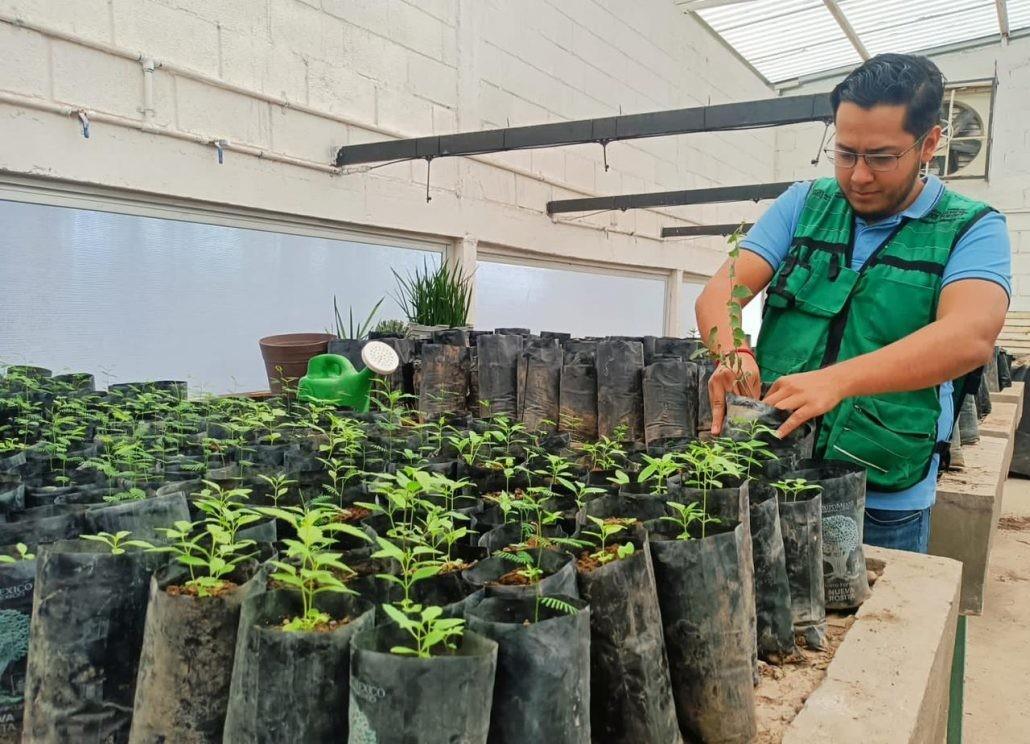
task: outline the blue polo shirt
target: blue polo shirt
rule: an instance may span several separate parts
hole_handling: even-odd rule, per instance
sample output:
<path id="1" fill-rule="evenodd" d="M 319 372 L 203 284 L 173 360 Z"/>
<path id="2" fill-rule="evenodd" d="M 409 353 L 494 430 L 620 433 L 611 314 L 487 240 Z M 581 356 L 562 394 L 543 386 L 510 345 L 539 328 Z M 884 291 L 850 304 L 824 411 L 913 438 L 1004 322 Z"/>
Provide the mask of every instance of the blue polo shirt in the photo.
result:
<path id="1" fill-rule="evenodd" d="M 964 279 L 982 279 L 998 283 L 1011 297 L 1011 264 L 1010 245 L 1004 216 L 998 213 L 990 213 L 973 225 L 957 243 L 945 267 L 943 285 Z M 786 257 L 812 182 L 799 182 L 790 187 L 755 224 L 741 244 L 742 248 L 760 256 L 775 270 Z M 944 185 L 937 176 L 929 175 L 918 198 L 903 212 L 872 224 L 856 216 L 854 250 L 851 268 L 857 271 L 904 217 L 920 219 L 931 210 L 944 191 Z M 910 488 L 896 493 L 868 492 L 866 503 L 869 508 L 896 510 L 926 509 L 934 504 L 939 457 L 935 453 L 927 478 Z M 954 418 L 951 381 L 940 385 L 941 413 L 938 425 L 938 438 L 942 441 L 949 441 Z"/>

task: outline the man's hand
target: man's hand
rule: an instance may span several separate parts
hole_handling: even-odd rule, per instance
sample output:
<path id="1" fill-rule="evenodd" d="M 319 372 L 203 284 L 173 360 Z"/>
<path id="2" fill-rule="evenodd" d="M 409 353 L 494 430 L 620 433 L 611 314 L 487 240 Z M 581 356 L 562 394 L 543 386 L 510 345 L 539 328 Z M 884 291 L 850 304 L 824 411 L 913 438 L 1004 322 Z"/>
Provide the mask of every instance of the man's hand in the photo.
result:
<path id="1" fill-rule="evenodd" d="M 824 414 L 836 407 L 848 395 L 836 367 L 828 367 L 820 370 L 783 376 L 772 385 L 763 402 L 780 409 L 793 411 L 789 418 L 780 426 L 776 433 L 779 438 L 784 438 L 806 422 Z"/>
<path id="2" fill-rule="evenodd" d="M 733 393 L 756 399 L 760 397 L 761 384 L 759 368 L 754 358 L 749 354 L 738 354 L 741 364 L 741 369 L 744 380 L 738 383 L 736 372 L 729 367 L 719 364 L 709 381 L 708 386 L 712 410 L 712 424 L 711 431 L 713 435 L 717 436 L 721 434 L 724 424 L 726 409 L 725 399 L 728 394 Z"/>

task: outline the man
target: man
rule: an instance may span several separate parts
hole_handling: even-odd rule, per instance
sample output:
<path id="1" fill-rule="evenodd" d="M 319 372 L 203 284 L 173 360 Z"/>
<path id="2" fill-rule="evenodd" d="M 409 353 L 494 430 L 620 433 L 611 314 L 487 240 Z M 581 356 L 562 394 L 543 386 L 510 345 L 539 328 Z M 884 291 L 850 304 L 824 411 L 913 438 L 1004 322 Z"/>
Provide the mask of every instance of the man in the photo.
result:
<path id="1" fill-rule="evenodd" d="M 720 365 L 710 380 L 715 434 L 721 431 L 728 391 L 759 397 L 761 385 L 772 383 L 763 401 L 792 413 L 777 433 L 784 437 L 808 420 L 816 422 L 816 456 L 861 464 L 867 471 L 865 543 L 926 553 L 941 443 L 948 442 L 955 417 L 953 382 L 985 364 L 1003 324 L 1010 294 L 1010 250 L 1004 218 L 991 208 L 949 191 L 935 176 L 920 177 L 920 168 L 931 160 L 941 139 L 942 73 L 926 58 L 888 53 L 873 58 L 847 76 L 831 93 L 837 140 L 825 150 L 835 167 L 835 178 L 795 184 L 779 198 L 742 241 L 734 281 L 755 295 L 767 288 L 762 330 L 755 350 L 738 349 L 744 376 Z M 695 305 L 699 329 L 717 328 L 718 353 L 734 349 L 727 305 L 731 292 L 728 261 L 708 284 Z"/>

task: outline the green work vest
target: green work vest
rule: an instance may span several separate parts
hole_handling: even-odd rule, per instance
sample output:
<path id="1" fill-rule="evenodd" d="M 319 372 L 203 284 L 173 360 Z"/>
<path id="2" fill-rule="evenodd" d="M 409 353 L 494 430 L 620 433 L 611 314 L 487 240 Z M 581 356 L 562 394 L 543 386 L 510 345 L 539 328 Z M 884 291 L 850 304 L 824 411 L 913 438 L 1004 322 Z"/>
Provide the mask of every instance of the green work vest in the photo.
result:
<path id="1" fill-rule="evenodd" d="M 806 201 L 788 253 L 770 282 L 756 351 L 763 383 L 770 383 L 784 375 L 814 370 L 880 349 L 930 324 L 936 316 L 944 268 L 955 245 L 968 228 L 992 208 L 945 189 L 934 208 L 921 219 L 904 218 L 857 272 L 851 268 L 854 240 L 854 213 L 834 178 L 815 180 Z M 816 422 L 815 457 L 853 462 L 866 467 L 870 489 L 890 493 L 911 487 L 926 477 L 935 448 L 940 405 L 937 386 L 914 391 L 848 398 Z M 963 385 L 958 380 L 955 393 L 959 400 Z"/>

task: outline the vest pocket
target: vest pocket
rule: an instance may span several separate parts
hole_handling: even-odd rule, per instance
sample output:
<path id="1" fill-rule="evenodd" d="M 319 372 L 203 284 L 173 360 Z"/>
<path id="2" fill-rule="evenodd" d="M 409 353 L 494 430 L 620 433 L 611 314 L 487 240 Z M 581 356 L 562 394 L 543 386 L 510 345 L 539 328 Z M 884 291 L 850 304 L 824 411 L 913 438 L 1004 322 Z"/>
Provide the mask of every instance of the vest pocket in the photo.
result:
<path id="1" fill-rule="evenodd" d="M 893 343 L 924 327 L 933 320 L 932 314 L 936 299 L 936 292 L 933 287 L 900 281 L 876 273 L 867 277 L 861 291 L 856 295 L 851 312 L 851 323 L 856 325 L 856 329 L 861 335 L 885 345 Z"/>
<path id="2" fill-rule="evenodd" d="M 817 271 L 813 271 L 806 282 L 797 292 L 796 303 L 799 310 L 824 318 L 832 318 L 840 312 L 851 295 L 859 277 L 859 273 L 849 268 L 838 268 L 836 279 L 831 279 Z"/>
<path id="3" fill-rule="evenodd" d="M 825 458 L 853 462 L 866 468 L 868 485 L 873 489 L 888 492 L 898 491 L 912 486 L 920 480 L 933 453 L 936 436 L 937 413 L 933 410 L 910 406 L 876 398 L 858 398 L 850 401 L 835 422 L 827 443 Z"/>

